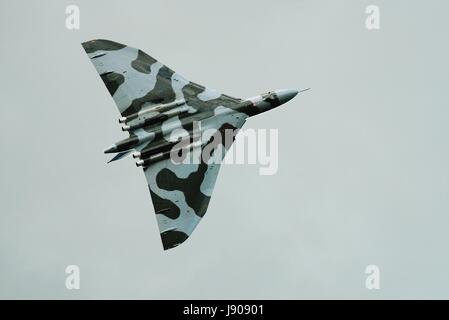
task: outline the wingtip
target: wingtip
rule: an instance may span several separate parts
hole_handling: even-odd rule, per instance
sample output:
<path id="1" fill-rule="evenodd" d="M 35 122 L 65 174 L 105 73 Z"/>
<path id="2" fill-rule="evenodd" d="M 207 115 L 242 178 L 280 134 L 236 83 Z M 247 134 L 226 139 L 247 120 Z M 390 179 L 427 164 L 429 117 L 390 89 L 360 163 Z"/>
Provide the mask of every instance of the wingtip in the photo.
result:
<path id="1" fill-rule="evenodd" d="M 181 231 L 175 230 L 168 230 L 166 231 L 161 233 L 161 237 L 164 251 L 171 249 L 176 247 L 188 239 L 189 236 L 185 233 Z"/>

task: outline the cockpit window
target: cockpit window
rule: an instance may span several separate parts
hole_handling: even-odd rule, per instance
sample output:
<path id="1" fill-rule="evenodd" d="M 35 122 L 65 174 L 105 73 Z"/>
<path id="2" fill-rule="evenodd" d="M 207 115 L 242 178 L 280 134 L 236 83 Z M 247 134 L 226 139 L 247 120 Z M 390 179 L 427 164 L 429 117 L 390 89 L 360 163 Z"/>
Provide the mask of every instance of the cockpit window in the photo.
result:
<path id="1" fill-rule="evenodd" d="M 265 100 L 271 100 L 276 98 L 275 93 L 274 91 L 270 91 L 262 95 L 262 98 Z"/>
<path id="2" fill-rule="evenodd" d="M 263 99 L 269 98 L 269 97 L 273 95 L 274 92 L 272 91 L 270 91 L 262 95 Z"/>

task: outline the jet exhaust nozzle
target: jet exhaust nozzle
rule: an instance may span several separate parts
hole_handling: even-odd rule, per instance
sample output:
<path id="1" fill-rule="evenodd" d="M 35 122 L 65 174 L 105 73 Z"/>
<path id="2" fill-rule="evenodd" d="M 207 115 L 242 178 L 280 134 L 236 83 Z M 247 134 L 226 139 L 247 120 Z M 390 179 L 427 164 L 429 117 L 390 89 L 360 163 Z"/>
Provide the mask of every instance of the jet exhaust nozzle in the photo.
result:
<path id="1" fill-rule="evenodd" d="M 139 160 L 137 161 L 136 162 L 136 166 L 139 167 L 143 166 L 144 164 L 144 160 Z"/>
<path id="2" fill-rule="evenodd" d="M 137 121 L 133 120 L 131 124 L 123 126 L 122 129 L 124 131 L 131 131 L 144 127 L 159 123 L 164 121 L 172 117 L 182 114 L 186 113 L 190 110 L 189 109 L 188 107 L 182 107 L 175 109 L 167 111 L 168 112 L 159 113 L 150 117 Z"/>
<path id="3" fill-rule="evenodd" d="M 119 123 L 126 123 L 129 121 L 134 120 L 148 113 L 158 112 L 160 113 L 171 109 L 171 108 L 184 105 L 187 102 L 183 99 L 181 99 L 169 103 L 152 106 L 148 108 L 146 108 L 136 113 L 130 115 L 126 117 L 123 117 L 119 118 Z"/>
<path id="4" fill-rule="evenodd" d="M 141 152 L 136 152 L 132 154 L 132 156 L 135 160 L 136 159 L 141 157 Z"/>
<path id="5" fill-rule="evenodd" d="M 195 148 L 202 146 L 207 142 L 199 141 L 192 142 L 184 146 L 174 147 L 174 144 L 172 144 L 172 148 L 164 149 L 160 151 L 161 149 L 154 153 L 148 154 L 141 154 L 140 159 L 136 163 L 137 166 L 147 167 L 153 163 L 157 162 L 164 159 L 170 158 L 172 154 L 178 153 L 183 150 L 185 156 L 187 156 L 187 153 Z"/>

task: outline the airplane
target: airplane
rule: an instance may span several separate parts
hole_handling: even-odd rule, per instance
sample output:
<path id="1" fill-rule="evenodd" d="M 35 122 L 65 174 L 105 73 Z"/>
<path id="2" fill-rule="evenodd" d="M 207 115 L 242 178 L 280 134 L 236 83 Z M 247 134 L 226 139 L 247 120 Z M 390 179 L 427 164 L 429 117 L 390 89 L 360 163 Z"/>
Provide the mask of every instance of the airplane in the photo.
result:
<path id="1" fill-rule="evenodd" d="M 113 99 L 121 115 L 118 122 L 123 125 L 122 130 L 129 133 L 129 137 L 115 143 L 103 152 L 116 154 L 109 162 L 118 160 L 132 154 L 137 166 L 142 167 L 147 181 L 153 204 L 164 250 L 173 248 L 184 242 L 192 233 L 205 214 L 209 204 L 220 166 L 220 161 L 211 162 L 197 154 L 201 153 L 186 152 L 181 160 L 185 160 L 187 154 L 198 160 L 195 162 L 172 161 L 172 155 L 182 153 L 183 149 L 203 151 L 215 141 L 221 141 L 222 147 L 220 152 L 216 147 L 211 155 L 223 159 L 233 140 L 229 143 L 222 143 L 226 130 L 238 130 L 243 126 L 247 118 L 275 108 L 294 98 L 301 91 L 293 90 L 282 90 L 272 91 L 246 99 L 235 98 L 190 81 L 142 51 L 113 41 L 97 39 L 81 43 L 84 49 Z"/>

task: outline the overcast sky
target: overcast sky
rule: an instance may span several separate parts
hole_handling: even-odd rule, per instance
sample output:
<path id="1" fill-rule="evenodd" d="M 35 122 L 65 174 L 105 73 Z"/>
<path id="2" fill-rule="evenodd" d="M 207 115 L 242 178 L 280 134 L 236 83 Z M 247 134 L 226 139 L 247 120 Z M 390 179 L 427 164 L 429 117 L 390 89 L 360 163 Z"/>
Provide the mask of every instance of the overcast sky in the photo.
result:
<path id="1" fill-rule="evenodd" d="M 229 298 L 241 299 L 354 298 L 447 298 L 449 294 L 449 125 L 448 1 L 364 0 L 202 1 L 47 1 L 1 0 L 0 7 L 1 70 L 0 147 L 0 298 L 146 298 L 150 299 Z M 180 247 L 164 252 L 144 175 L 129 158 L 111 165 L 102 151 L 112 143 L 125 137 L 117 122 L 119 112 L 79 43 L 96 38 L 105 38 L 141 49 L 191 80 L 243 99 L 275 88 L 313 88 L 286 105 L 248 120 L 244 128 L 279 129 L 279 172 L 273 176 L 259 176 L 258 165 L 225 165 L 221 169 L 208 211 L 190 238 Z M 370 3 L 380 6 L 381 30 L 370 31 L 365 28 L 366 8 Z M 65 287 L 66 265 L 78 265 L 81 271 L 81 289 L 68 291 Z M 65 29 L 66 8 L 70 3 L 80 6 L 80 30 Z M 381 277 L 381 290 L 366 290 L 366 266 L 378 265 Z"/>

